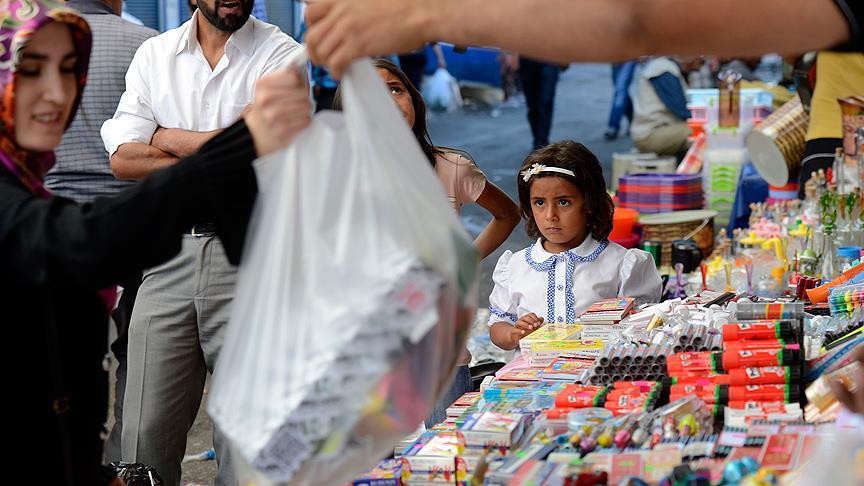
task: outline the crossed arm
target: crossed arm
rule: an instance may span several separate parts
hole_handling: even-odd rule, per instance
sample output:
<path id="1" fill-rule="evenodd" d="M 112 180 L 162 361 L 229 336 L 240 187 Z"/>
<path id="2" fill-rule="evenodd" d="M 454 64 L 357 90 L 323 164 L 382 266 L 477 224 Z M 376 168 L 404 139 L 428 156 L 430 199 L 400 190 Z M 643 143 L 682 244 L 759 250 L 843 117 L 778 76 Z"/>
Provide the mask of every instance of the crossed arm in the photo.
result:
<path id="1" fill-rule="evenodd" d="M 120 145 L 117 150 L 111 157 L 111 168 L 116 178 L 138 180 L 145 178 L 156 171 L 174 164 L 182 158 L 187 157 L 198 151 L 205 143 L 223 130 L 218 130 L 203 132 L 198 132 L 175 128 L 165 128 L 159 127 L 154 134 L 150 144 L 139 142 L 131 142 Z"/>

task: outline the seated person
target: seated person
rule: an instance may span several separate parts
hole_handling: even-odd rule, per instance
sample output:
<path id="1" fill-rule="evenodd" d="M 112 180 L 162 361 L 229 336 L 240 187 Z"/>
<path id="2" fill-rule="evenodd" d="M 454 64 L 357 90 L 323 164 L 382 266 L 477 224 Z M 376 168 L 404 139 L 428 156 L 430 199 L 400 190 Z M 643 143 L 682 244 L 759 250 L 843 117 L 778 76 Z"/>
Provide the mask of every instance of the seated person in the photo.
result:
<path id="1" fill-rule="evenodd" d="M 630 130 L 631 138 L 640 152 L 653 153 L 666 156 L 673 155 L 680 160 L 686 154 L 689 144 L 690 129 L 686 122 L 690 115 L 687 105 L 686 93 L 687 87 L 681 65 L 677 61 L 667 57 L 656 57 L 648 60 L 635 82 L 633 101 L 634 115 Z M 687 67 L 693 62 L 687 62 Z"/>

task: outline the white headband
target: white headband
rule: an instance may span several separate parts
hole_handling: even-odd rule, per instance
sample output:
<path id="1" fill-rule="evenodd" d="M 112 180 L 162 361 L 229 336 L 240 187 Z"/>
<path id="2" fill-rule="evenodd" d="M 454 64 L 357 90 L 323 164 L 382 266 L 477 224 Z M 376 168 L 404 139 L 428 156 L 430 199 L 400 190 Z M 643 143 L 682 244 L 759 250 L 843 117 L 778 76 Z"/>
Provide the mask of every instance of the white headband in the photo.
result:
<path id="1" fill-rule="evenodd" d="M 567 169 L 556 167 L 548 167 L 541 164 L 535 163 L 530 167 L 522 172 L 521 174 L 524 182 L 528 182 L 532 177 L 542 172 L 554 172 L 576 177 L 573 171 Z"/>

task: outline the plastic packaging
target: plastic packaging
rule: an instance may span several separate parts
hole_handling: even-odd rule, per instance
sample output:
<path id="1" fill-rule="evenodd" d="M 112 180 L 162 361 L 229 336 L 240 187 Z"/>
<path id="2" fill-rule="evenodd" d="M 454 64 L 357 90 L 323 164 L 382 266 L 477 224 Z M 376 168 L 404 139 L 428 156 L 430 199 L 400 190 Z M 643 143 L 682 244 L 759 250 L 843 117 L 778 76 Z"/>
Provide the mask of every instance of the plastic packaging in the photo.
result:
<path id="1" fill-rule="evenodd" d="M 828 283 L 816 288 L 807 290 L 806 292 L 809 298 L 812 303 L 821 303 L 826 302 L 829 296 L 830 290 L 832 288 L 847 282 L 864 271 L 864 263 L 860 263 L 843 273 L 838 277 Z"/>
<path id="2" fill-rule="evenodd" d="M 438 179 L 368 59 L 353 63 L 342 82 L 344 111 L 317 113 L 310 126 L 287 149 L 256 162 L 259 195 L 250 225 L 229 322 L 207 409 L 236 451 L 234 457 L 265 473 L 271 482 L 342 484 L 392 451 L 392 447 L 425 419 L 440 394 L 449 386 L 475 313 L 477 256 L 470 239 L 446 199 Z"/>
<path id="3" fill-rule="evenodd" d="M 130 463 L 119 461 L 109 464 L 109 467 L 116 476 L 124 481 L 127 486 L 162 486 L 165 484 L 157 472 L 154 468 L 140 463 Z"/>
<path id="4" fill-rule="evenodd" d="M 423 97 L 430 109 L 438 111 L 453 111 L 461 107 L 463 103 L 459 86 L 455 78 L 448 72 L 446 68 L 440 67 L 430 76 L 425 78 L 421 88 Z"/>
<path id="5" fill-rule="evenodd" d="M 833 316 L 842 316 L 851 314 L 856 309 L 864 306 L 864 284 L 855 284 L 839 287 L 835 287 L 831 290 L 828 302 L 830 311 Z"/>

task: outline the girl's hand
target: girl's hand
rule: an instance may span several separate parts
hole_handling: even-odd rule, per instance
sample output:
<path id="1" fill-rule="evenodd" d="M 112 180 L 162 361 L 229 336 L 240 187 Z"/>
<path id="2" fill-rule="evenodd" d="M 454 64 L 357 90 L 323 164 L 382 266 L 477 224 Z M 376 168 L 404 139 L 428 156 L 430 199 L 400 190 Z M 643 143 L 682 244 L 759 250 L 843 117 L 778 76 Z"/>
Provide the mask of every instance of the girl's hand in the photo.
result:
<path id="1" fill-rule="evenodd" d="M 514 329 L 519 331 L 523 337 L 528 334 L 529 334 L 543 325 L 543 319 L 532 312 L 521 317 L 515 324 Z"/>
<path id="2" fill-rule="evenodd" d="M 506 350 L 512 350 L 518 348 L 520 340 L 541 326 L 544 319 L 538 317 L 533 313 L 522 317 L 514 325 L 509 322 L 496 322 L 491 325 L 489 331 L 491 341 L 500 348 Z"/>
<path id="3" fill-rule="evenodd" d="M 511 349 L 514 349 L 519 346 L 519 341 L 543 325 L 543 319 L 537 316 L 533 313 L 529 313 L 518 320 L 512 328 L 509 337 L 512 345 Z"/>
<path id="4" fill-rule="evenodd" d="M 259 156 L 263 156 L 288 146 L 300 132 L 308 126 L 311 120 L 311 105 L 308 87 L 304 78 L 296 69 L 290 68 L 275 71 L 257 80 L 253 103 L 244 117 Z"/>

